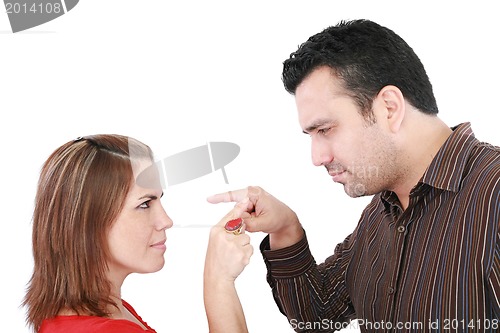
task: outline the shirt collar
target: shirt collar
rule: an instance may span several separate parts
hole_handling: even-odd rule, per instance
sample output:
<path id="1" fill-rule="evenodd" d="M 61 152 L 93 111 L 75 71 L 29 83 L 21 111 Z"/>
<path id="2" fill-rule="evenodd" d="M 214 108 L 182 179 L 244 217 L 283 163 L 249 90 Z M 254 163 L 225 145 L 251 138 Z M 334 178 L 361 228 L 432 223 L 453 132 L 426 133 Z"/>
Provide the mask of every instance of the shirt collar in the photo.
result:
<path id="1" fill-rule="evenodd" d="M 418 184 L 426 184 L 430 186 L 444 190 L 455 192 L 459 190 L 466 164 L 471 151 L 477 142 L 469 122 L 467 122 L 451 128 L 452 133 L 438 151 L 420 180 Z M 394 205 L 398 201 L 396 195 L 391 191 L 382 191 L 381 198 L 390 205 Z M 421 186 L 417 185 L 411 192 L 415 194 Z"/>
<path id="2" fill-rule="evenodd" d="M 471 151 L 477 143 L 477 141 L 471 128 L 471 124 L 467 122 L 451 128 L 453 132 L 438 151 L 431 163 L 425 172 L 420 182 L 431 186 L 437 188 L 454 192 L 459 190 L 466 164 Z"/>

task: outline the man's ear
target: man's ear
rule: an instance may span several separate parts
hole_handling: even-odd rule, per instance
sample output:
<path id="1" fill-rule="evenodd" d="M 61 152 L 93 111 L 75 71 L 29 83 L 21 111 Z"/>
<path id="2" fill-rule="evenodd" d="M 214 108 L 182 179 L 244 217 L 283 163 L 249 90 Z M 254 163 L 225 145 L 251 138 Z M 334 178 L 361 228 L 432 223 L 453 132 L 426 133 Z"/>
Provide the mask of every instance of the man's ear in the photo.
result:
<path id="1" fill-rule="evenodd" d="M 383 119 L 379 119 L 382 121 L 386 121 L 388 127 L 393 133 L 397 133 L 399 131 L 406 113 L 406 105 L 404 97 L 400 89 L 395 86 L 389 85 L 381 89 L 377 96 L 379 103 L 383 108 Z"/>

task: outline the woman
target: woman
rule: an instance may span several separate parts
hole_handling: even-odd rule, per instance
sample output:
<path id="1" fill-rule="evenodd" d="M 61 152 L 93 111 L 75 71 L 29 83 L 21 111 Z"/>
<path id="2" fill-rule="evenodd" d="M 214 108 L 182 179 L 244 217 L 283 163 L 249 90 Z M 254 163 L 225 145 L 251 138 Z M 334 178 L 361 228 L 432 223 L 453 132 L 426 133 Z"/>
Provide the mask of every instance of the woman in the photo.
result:
<path id="1" fill-rule="evenodd" d="M 44 333 L 75 332 L 119 333 L 155 332 L 121 296 L 121 287 L 126 277 L 132 273 L 149 273 L 158 271 L 163 267 L 166 248 L 166 230 L 172 226 L 172 221 L 161 206 L 162 187 L 151 149 L 146 145 L 132 138 L 118 135 L 95 135 L 76 139 L 63 145 L 53 152 L 42 168 L 37 191 L 33 221 L 33 241 L 34 271 L 23 303 L 27 308 L 27 321 L 35 332 Z M 232 235 L 224 232 L 224 223 L 241 215 L 244 211 L 238 205 L 211 230 L 205 270 L 205 287 L 210 290 L 224 292 L 205 292 L 205 298 L 209 327 L 217 332 L 247 332 L 246 324 L 233 282 L 247 263 L 253 251 L 247 235 Z M 232 314 L 224 305 L 231 305 Z"/>

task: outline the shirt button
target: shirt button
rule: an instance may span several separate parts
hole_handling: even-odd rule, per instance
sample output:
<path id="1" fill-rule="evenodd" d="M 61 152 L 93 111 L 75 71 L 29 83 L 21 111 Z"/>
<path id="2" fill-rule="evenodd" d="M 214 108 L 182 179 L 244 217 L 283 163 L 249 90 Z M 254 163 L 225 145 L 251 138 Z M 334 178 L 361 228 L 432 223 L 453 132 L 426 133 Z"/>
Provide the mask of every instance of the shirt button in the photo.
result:
<path id="1" fill-rule="evenodd" d="M 405 232 L 406 228 L 403 226 L 399 226 L 397 229 L 397 231 L 401 233 Z"/>
<path id="2" fill-rule="evenodd" d="M 388 290 L 388 294 L 391 295 L 394 293 L 394 288 L 390 287 Z"/>

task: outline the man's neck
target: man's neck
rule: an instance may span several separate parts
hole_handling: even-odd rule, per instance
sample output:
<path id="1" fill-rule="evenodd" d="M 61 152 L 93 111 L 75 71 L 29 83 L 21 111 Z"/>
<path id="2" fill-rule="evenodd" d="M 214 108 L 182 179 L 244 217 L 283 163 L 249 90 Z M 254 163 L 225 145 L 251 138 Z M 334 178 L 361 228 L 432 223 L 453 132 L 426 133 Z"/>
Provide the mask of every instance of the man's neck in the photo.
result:
<path id="1" fill-rule="evenodd" d="M 418 115 L 414 121 L 412 129 L 408 131 L 409 135 L 406 144 L 407 155 L 409 159 L 406 166 L 409 171 L 405 178 L 400 181 L 396 187 L 392 190 L 397 196 L 404 210 L 408 209 L 410 193 L 420 180 L 439 150 L 453 131 L 442 121 L 438 117 L 425 115 Z"/>

